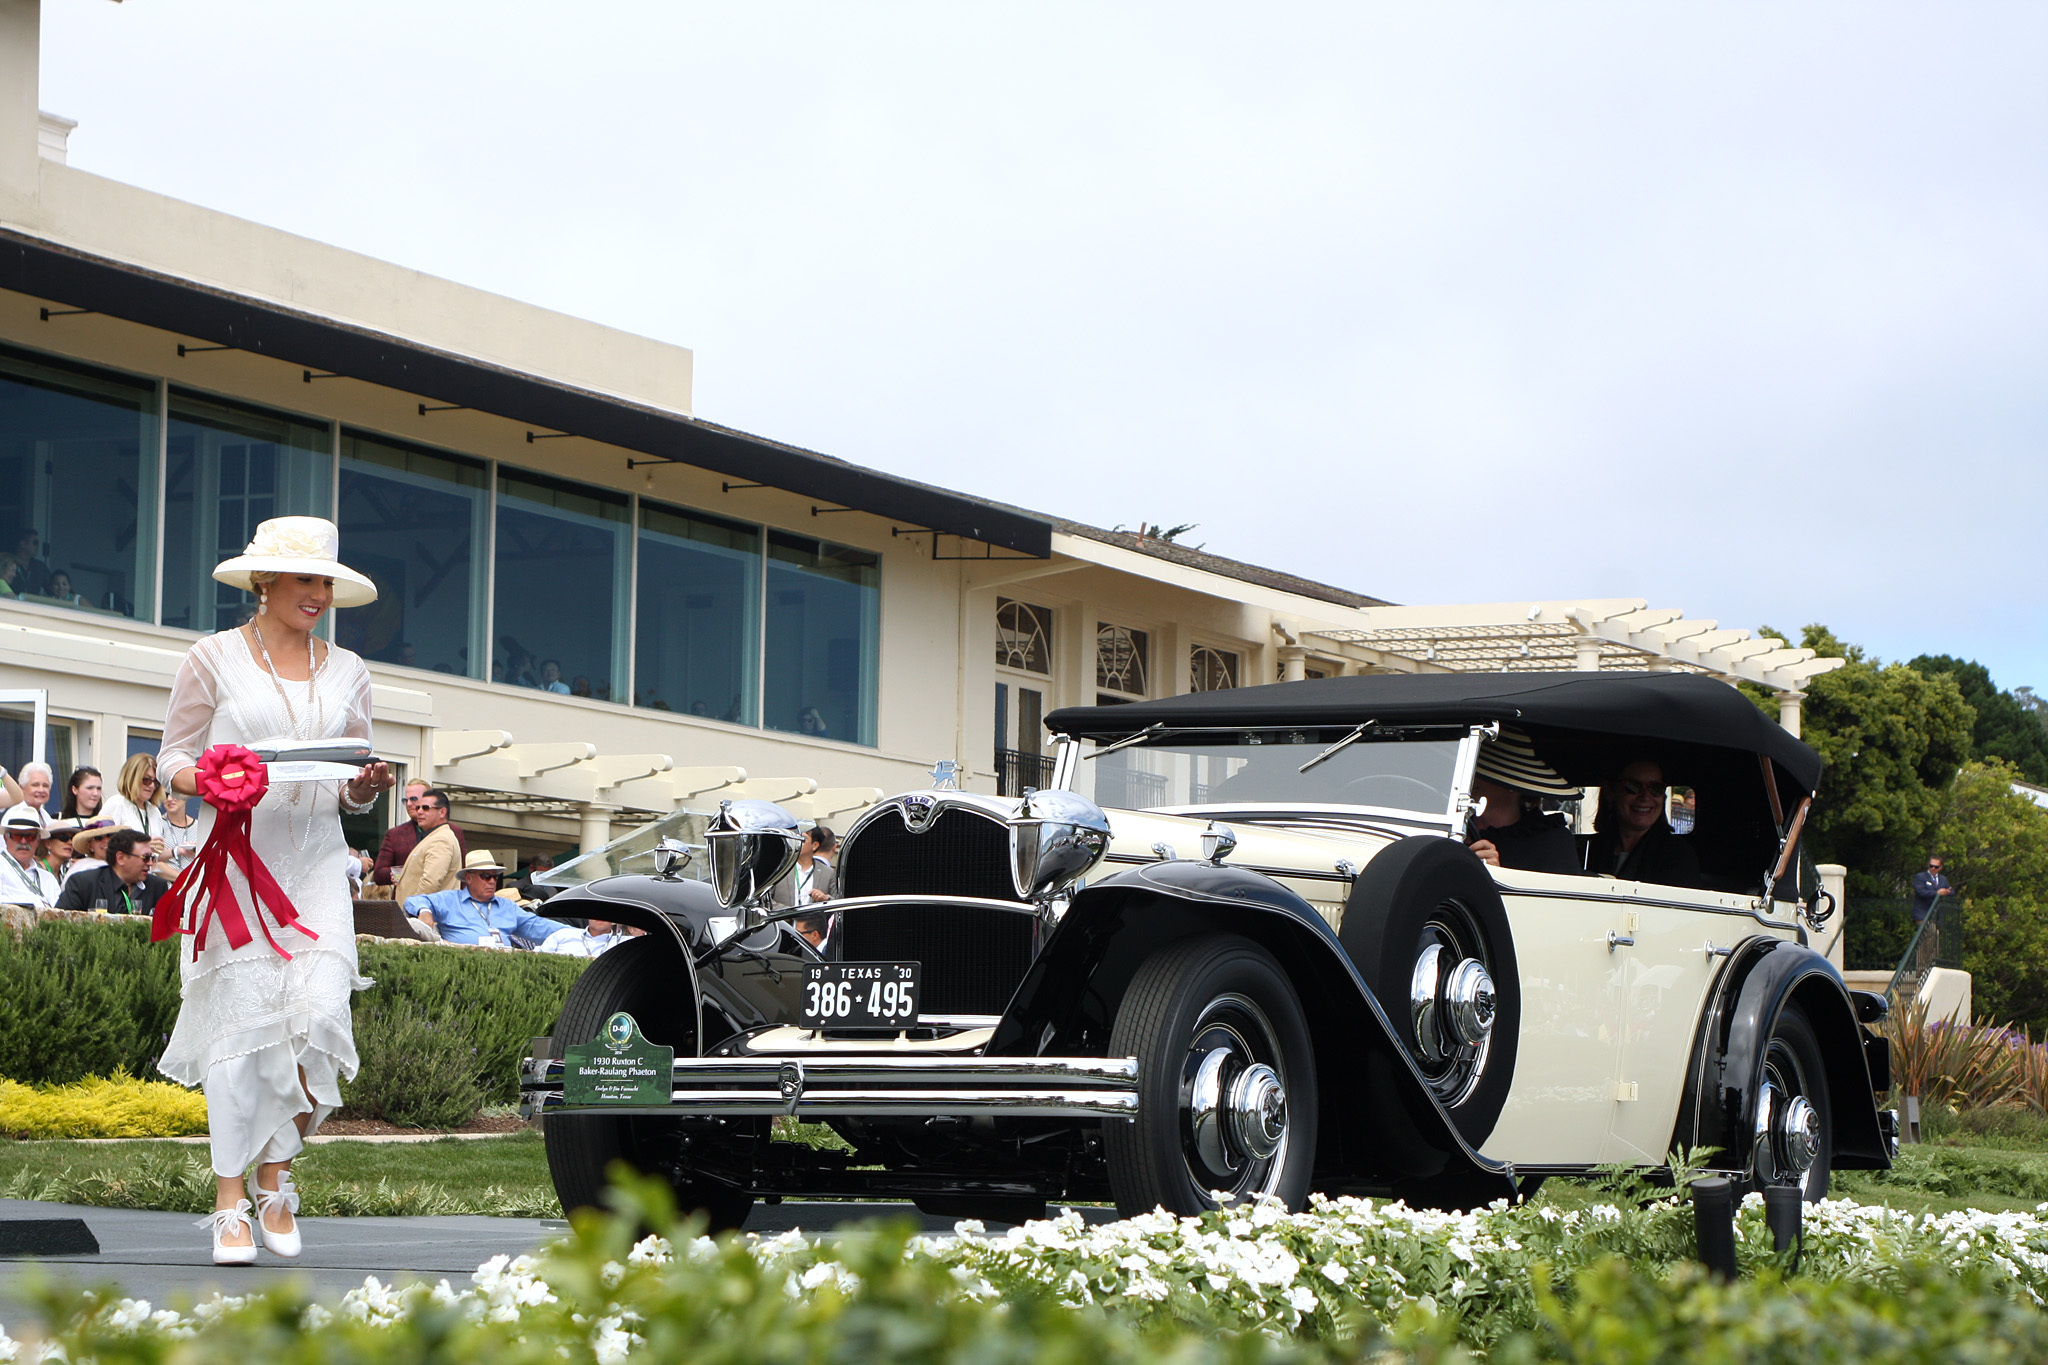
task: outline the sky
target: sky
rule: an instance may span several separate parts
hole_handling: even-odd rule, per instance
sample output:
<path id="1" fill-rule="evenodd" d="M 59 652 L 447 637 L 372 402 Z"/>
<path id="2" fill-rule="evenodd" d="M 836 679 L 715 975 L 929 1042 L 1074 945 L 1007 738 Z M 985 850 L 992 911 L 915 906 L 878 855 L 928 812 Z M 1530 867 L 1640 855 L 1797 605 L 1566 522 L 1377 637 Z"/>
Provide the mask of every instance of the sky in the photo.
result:
<path id="1" fill-rule="evenodd" d="M 2042 544 L 2048 497 L 2048 6 L 2027 3 L 1590 4 L 760 3 L 355 0 L 345 7 L 254 0 L 43 0 L 42 107 L 78 120 L 69 158 L 79 168 L 694 350 L 697 415 L 886 471 L 1102 526 L 1196 523 L 1183 542 L 1402 603 L 1633 597 L 1739 628 L 1820 623 L 1885 660 L 1939 652 L 1979 659 L 2000 685 L 2048 687 Z"/>

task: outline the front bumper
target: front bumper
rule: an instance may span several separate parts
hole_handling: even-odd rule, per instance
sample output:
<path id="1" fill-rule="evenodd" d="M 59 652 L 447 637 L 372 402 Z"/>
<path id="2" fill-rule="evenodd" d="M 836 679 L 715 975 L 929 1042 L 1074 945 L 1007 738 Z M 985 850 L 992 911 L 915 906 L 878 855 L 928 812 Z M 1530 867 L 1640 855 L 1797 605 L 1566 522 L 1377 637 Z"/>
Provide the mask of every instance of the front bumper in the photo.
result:
<path id="1" fill-rule="evenodd" d="M 796 1058 L 771 1056 L 679 1058 L 673 1062 L 669 1105 L 567 1105 L 562 1094 L 563 1061 L 530 1057 L 522 1059 L 520 1113 L 523 1118 L 566 1113 L 600 1113 L 613 1115 L 867 1117 L 971 1116 L 1129 1118 L 1138 1112 L 1136 1059 L 1070 1058 L 879 1057 L 857 1055 Z"/>

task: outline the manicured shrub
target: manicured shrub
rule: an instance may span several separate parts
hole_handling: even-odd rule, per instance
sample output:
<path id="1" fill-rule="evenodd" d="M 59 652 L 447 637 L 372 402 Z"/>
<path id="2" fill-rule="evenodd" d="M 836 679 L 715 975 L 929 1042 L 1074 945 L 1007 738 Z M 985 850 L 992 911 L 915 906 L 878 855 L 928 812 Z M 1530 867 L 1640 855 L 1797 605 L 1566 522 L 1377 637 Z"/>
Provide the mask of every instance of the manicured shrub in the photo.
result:
<path id="1" fill-rule="evenodd" d="M 39 1089 L 0 1078 L 0 1135 L 23 1139 L 152 1138 L 194 1135 L 207 1133 L 207 1116 L 203 1095 L 168 1082 L 140 1080 L 120 1070 L 113 1077 L 88 1079 L 74 1084 Z"/>
<path id="2" fill-rule="evenodd" d="M 406 996 L 379 995 L 358 1005 L 354 1017 L 356 1042 L 361 1064 L 357 1077 L 342 1087 L 348 1115 L 422 1128 L 456 1128 L 474 1119 L 484 1099 L 477 1067 L 477 1048 L 471 1028 L 458 1020 L 436 1017 Z"/>
<path id="3" fill-rule="evenodd" d="M 378 1112 L 446 1113 L 455 1095 L 473 1091 L 476 1104 L 517 1099 L 516 1065 L 533 1037 L 550 1032 L 570 987 L 587 964 L 583 959 L 365 940 L 360 947 L 361 971 L 378 984 L 355 997 L 359 1053 L 368 1045 L 381 1068 L 407 1062 L 406 1074 L 425 1088 L 416 1100 L 408 1100 L 385 1078 L 360 1077 L 373 1088 Z M 52 919 L 21 935 L 0 932 L 0 1077 L 31 1086 L 62 1085 L 122 1071 L 150 1079 L 176 1020 L 179 1001 L 178 942 L 149 943 L 147 922 L 87 923 Z M 433 1065 L 411 1065 L 395 1037 L 398 1033 L 415 1042 L 428 1038 Z"/>
<path id="4" fill-rule="evenodd" d="M 0 932 L 0 1076 L 32 1085 L 68 1084 L 92 1076 L 107 1076 L 123 1069 L 135 1076 L 152 1077 L 177 1015 L 179 993 L 176 943 L 149 944 L 146 923 L 49 921 L 20 936 Z"/>

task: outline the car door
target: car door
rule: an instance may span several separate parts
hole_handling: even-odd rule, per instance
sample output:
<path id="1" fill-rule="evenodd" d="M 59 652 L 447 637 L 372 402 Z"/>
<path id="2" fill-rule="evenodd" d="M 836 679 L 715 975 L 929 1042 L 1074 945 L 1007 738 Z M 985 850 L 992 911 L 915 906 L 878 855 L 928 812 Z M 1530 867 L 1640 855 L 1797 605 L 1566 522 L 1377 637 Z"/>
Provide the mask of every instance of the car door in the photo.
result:
<path id="1" fill-rule="evenodd" d="M 1726 963 L 1729 948 L 1763 928 L 1755 917 L 1762 904 L 1752 897 L 1642 882 L 1606 882 L 1626 898 L 1623 914 L 1630 943 L 1616 945 L 1615 955 L 1622 1017 L 1620 1067 L 1603 1161 L 1659 1165 L 1668 1156 L 1696 1028 L 1714 980 Z"/>

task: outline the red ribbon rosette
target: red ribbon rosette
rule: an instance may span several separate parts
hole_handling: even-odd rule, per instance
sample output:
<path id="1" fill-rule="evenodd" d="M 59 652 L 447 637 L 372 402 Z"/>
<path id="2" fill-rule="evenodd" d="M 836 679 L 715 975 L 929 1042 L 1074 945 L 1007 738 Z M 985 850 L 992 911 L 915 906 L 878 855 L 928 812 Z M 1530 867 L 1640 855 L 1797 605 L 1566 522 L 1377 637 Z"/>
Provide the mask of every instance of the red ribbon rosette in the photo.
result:
<path id="1" fill-rule="evenodd" d="M 194 937 L 194 960 L 203 951 L 210 926 L 217 916 L 231 947 L 241 948 L 253 938 L 227 872 L 230 864 L 240 869 L 256 902 L 252 910 L 257 926 L 274 951 L 287 960 L 293 956 L 278 943 L 265 919 L 265 909 L 280 931 L 291 929 L 317 940 L 318 934 L 302 923 L 278 881 L 253 850 L 250 836 L 252 813 L 268 790 L 267 768 L 255 753 L 239 745 L 223 744 L 211 747 L 199 758 L 195 776 L 200 796 L 220 812 L 200 854 L 159 901 L 153 912 L 152 941 L 161 941 L 181 932 Z"/>

